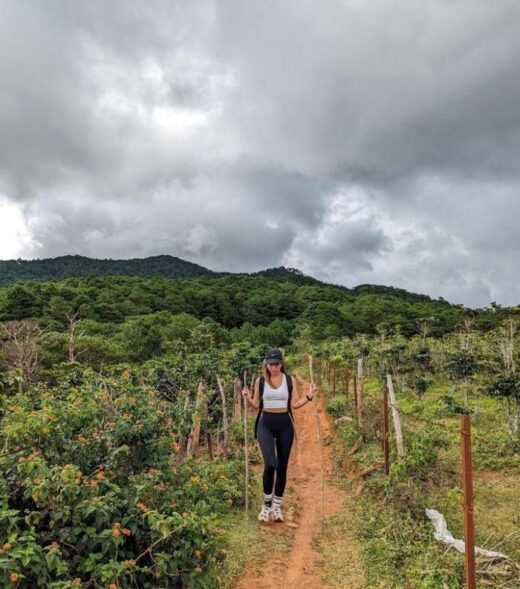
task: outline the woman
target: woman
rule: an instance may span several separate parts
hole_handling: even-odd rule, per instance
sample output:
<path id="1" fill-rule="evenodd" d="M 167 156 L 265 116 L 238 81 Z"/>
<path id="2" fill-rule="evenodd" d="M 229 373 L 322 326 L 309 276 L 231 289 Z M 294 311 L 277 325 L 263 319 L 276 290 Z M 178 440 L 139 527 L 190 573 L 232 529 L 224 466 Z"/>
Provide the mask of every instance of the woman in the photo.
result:
<path id="1" fill-rule="evenodd" d="M 254 408 L 261 410 L 257 424 L 257 436 L 264 460 L 263 485 L 264 503 L 258 517 L 259 521 L 268 522 L 271 517 L 274 521 L 283 522 L 284 520 L 281 510 L 281 502 L 286 484 L 287 469 L 295 432 L 291 410 L 302 407 L 314 398 L 315 393 L 320 389 L 312 383 L 306 396 L 296 381 L 284 372 L 282 353 L 277 349 L 271 349 L 265 355 L 263 366 L 263 378 L 256 379 L 253 396 L 247 386 L 243 388 L 242 394 Z M 263 387 L 263 394 L 260 395 L 261 383 Z M 276 483 L 273 481 L 276 470 Z"/>

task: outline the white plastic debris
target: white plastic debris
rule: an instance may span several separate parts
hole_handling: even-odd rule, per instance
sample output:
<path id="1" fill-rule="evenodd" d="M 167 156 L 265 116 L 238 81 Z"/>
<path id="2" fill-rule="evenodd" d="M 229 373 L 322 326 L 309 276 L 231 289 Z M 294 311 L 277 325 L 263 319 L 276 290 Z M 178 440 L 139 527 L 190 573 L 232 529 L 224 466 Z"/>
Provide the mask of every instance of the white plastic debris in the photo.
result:
<path id="1" fill-rule="evenodd" d="M 341 417 L 336 419 L 334 422 L 336 424 L 344 422 L 352 422 L 353 420 L 353 418 L 347 415 Z"/>
<path id="2" fill-rule="evenodd" d="M 439 512 L 433 509 L 426 509 L 425 511 L 427 516 L 433 523 L 435 530 L 434 535 L 435 539 L 444 543 L 462 553 L 465 553 L 465 542 L 459 539 L 455 539 L 448 529 L 445 517 Z M 509 559 L 505 554 L 487 550 L 475 546 L 475 554 L 494 559 Z"/>

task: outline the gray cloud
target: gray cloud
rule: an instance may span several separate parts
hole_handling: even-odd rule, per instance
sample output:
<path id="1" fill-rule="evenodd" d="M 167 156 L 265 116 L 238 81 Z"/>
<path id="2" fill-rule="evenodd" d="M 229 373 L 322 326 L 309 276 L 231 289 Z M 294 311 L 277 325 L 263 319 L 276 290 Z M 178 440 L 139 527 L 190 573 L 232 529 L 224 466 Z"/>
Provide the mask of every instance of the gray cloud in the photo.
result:
<path id="1" fill-rule="evenodd" d="M 251 271 L 285 262 L 323 279 L 353 285 L 363 282 L 391 284 L 472 305 L 486 305 L 492 300 L 517 305 L 520 289 L 517 277 L 520 168 L 520 78 L 517 73 L 520 56 L 520 12 L 514 0 L 491 4 L 464 0 L 439 0 L 426 6 L 407 0 L 397 4 L 389 0 L 318 3 L 196 0 L 190 3 L 159 0 L 137 5 L 122 1 L 71 3 L 55 0 L 27 4 L 6 0 L 0 4 L 0 198 L 18 204 L 25 219 L 19 256 L 42 257 L 73 253 L 105 257 L 127 257 L 171 253 L 220 270 Z"/>

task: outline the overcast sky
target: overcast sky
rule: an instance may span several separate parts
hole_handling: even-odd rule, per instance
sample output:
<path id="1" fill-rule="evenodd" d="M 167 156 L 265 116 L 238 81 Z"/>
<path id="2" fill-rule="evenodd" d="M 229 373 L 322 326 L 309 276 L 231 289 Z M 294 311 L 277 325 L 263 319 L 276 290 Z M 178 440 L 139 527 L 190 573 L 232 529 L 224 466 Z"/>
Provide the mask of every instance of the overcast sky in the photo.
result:
<path id="1" fill-rule="evenodd" d="M 61 0 L 0 0 L 0 258 L 42 258 L 74 253 L 102 258 L 127 258 L 169 253 L 215 270 L 252 271 L 280 265 L 295 267 L 320 279 L 349 286 L 365 283 L 392 285 L 473 306 L 520 304 L 520 5 L 518 1 L 396 0 L 288 0 L 80 1 Z"/>

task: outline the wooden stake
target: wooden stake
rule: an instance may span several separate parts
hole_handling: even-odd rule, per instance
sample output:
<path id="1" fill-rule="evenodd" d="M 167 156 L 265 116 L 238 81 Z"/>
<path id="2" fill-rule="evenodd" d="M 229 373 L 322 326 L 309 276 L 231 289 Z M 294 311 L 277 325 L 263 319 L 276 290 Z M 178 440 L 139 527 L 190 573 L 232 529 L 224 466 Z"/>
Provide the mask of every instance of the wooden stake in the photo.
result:
<path id="1" fill-rule="evenodd" d="M 184 406 L 182 411 L 181 430 L 181 434 L 180 434 L 177 442 L 179 446 L 179 450 L 178 463 L 182 462 L 182 456 L 188 454 L 188 447 L 189 437 L 183 433 L 186 422 L 187 415 L 189 403 L 189 390 L 181 389 L 181 400 L 184 395 Z"/>
<path id="2" fill-rule="evenodd" d="M 400 418 L 396 402 L 395 394 L 392 379 L 390 374 L 387 374 L 387 385 L 388 389 L 393 420 L 396 437 L 397 450 L 398 458 L 402 458 L 404 455 L 404 446 Z"/>
<path id="3" fill-rule="evenodd" d="M 193 426 L 190 438 L 188 456 L 192 457 L 195 453 L 199 445 L 200 439 L 200 433 L 203 407 L 205 396 L 204 384 L 201 380 L 199 383 L 195 405 L 193 420 Z"/>
<path id="4" fill-rule="evenodd" d="M 358 413 L 359 413 L 357 405 L 357 377 L 354 373 L 352 376 L 352 381 L 353 389 L 352 391 L 354 395 L 354 411 L 356 415 L 356 420 L 359 427 L 359 420 Z"/>
<path id="5" fill-rule="evenodd" d="M 313 359 L 311 355 L 308 355 L 309 369 L 310 379 L 312 384 L 314 382 L 313 365 Z"/>
<path id="6" fill-rule="evenodd" d="M 323 507 L 324 501 L 324 479 L 323 456 L 323 450 L 321 440 L 321 430 L 319 417 L 317 409 L 316 400 L 316 395 L 313 398 L 313 407 L 315 418 L 316 425 L 317 437 L 320 453 L 320 473 L 321 477 L 320 492 L 320 510 L 321 526 L 323 526 L 323 515 L 324 511 Z M 312 355 L 308 355 L 309 369 L 310 376 L 311 380 L 311 384 L 314 384 L 313 363 L 313 359 Z"/>
<path id="7" fill-rule="evenodd" d="M 236 378 L 234 384 L 233 409 L 233 422 L 239 421 L 241 418 L 242 397 L 241 393 L 242 385 L 239 378 Z"/>
<path id="8" fill-rule="evenodd" d="M 247 519 L 249 512 L 249 471 L 248 450 L 247 427 L 247 400 L 245 396 L 243 396 L 243 401 L 244 405 L 243 410 L 244 436 L 245 469 L 245 515 Z M 247 372 L 245 369 L 243 381 L 244 386 L 247 386 Z"/>
<path id="9" fill-rule="evenodd" d="M 462 466 L 462 476 L 464 499 L 464 528 L 465 550 L 465 563 L 466 589 L 476 589 L 475 564 L 474 528 L 473 507 L 473 491 L 472 468 L 471 443 L 471 421 L 469 413 L 461 415 L 461 444 Z"/>
<path id="10" fill-rule="evenodd" d="M 319 374 L 319 358 L 316 358 L 315 360 L 314 367 L 318 374 Z"/>
<path id="11" fill-rule="evenodd" d="M 213 449 L 211 433 L 210 432 L 208 428 L 206 431 L 206 438 L 208 447 L 209 459 L 212 460 L 213 460 L 214 456 L 213 455 Z"/>
<path id="12" fill-rule="evenodd" d="M 186 451 L 186 454 L 187 458 L 191 458 L 193 455 L 193 434 L 191 431 L 188 436 Z"/>
<path id="13" fill-rule="evenodd" d="M 358 424 L 361 431 L 364 425 L 363 420 L 363 359 L 359 357 L 357 365 L 357 404 Z"/>
<path id="14" fill-rule="evenodd" d="M 389 459 L 389 439 L 388 406 L 388 389 L 385 383 L 383 386 L 383 444 L 384 460 L 385 464 L 384 468 L 385 470 L 385 474 L 388 475 L 389 473 L 390 460 Z"/>
<path id="15" fill-rule="evenodd" d="M 224 390 L 223 385 L 219 377 L 217 375 L 217 381 L 220 393 L 222 405 L 222 424 L 223 430 L 223 447 L 224 455 L 227 456 L 228 450 L 228 422 L 226 402 L 225 394 Z"/>

